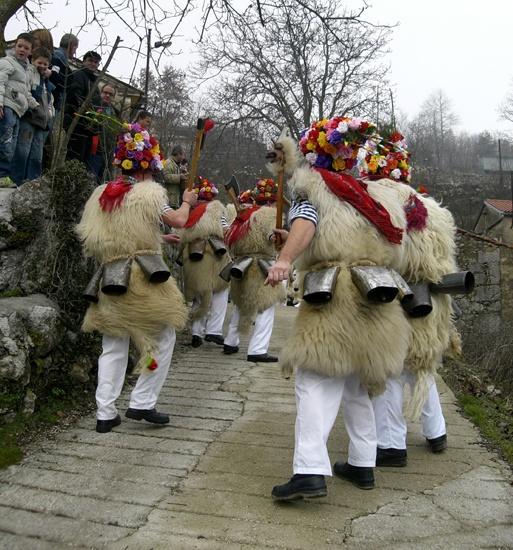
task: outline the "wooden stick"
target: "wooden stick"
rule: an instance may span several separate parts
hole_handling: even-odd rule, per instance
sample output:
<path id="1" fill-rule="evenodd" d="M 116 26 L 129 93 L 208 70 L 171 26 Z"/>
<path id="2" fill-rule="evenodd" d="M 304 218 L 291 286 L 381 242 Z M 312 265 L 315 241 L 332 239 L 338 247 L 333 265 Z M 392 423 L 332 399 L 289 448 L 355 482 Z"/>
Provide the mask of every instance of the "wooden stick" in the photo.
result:
<path id="1" fill-rule="evenodd" d="M 193 152 L 191 161 L 191 165 L 189 173 L 189 177 L 188 181 L 187 188 L 190 191 L 193 187 L 196 179 L 203 138 L 204 132 L 205 118 L 198 118 L 197 127 Z"/>
<path id="2" fill-rule="evenodd" d="M 276 212 L 276 229 L 283 229 L 283 203 L 284 201 L 283 190 L 284 172 L 285 156 L 283 151 L 281 151 L 281 157 L 279 163 L 279 169 L 277 179 L 277 189 Z M 283 244 L 279 234 L 276 234 L 276 238 L 275 245 L 276 249 L 280 249 Z"/>

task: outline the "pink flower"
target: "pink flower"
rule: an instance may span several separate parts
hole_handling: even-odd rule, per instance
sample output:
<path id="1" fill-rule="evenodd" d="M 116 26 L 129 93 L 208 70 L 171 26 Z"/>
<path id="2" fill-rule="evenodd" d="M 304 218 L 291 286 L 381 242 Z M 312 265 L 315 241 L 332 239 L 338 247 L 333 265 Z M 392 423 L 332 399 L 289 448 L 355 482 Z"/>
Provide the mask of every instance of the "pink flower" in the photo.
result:
<path id="1" fill-rule="evenodd" d="M 357 117 L 356 117 L 352 119 L 351 119 L 348 125 L 351 130 L 356 130 L 360 127 L 361 121 L 361 119 Z"/>

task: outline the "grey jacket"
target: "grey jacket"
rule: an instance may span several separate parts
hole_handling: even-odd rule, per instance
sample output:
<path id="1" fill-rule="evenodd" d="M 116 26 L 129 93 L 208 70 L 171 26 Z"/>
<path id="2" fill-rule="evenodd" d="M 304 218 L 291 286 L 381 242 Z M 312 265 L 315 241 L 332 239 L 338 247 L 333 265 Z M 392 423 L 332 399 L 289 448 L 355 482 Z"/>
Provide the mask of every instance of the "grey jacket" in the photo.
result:
<path id="1" fill-rule="evenodd" d="M 28 108 L 35 108 L 39 105 L 30 92 L 29 85 L 29 78 L 27 70 L 30 64 L 21 62 L 11 54 L 0 59 L 0 106 L 12 108 L 20 118 L 26 112 Z"/>

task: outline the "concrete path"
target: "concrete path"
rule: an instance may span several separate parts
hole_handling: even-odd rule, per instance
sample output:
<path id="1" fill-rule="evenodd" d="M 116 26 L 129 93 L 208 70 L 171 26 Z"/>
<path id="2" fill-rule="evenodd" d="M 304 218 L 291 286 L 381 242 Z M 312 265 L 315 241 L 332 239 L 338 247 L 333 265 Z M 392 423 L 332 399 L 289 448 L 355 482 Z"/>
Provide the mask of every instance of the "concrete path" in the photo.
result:
<path id="1" fill-rule="evenodd" d="M 175 354 L 173 370 L 161 395 L 160 408 L 172 412 L 171 425 L 162 428 L 125 419 L 111 434 L 96 434 L 93 416 L 86 418 L 19 464 L 0 473 L 0 549 L 106 548 L 123 550 L 176 549 L 319 548 L 414 549 L 513 548 L 513 492 L 510 469 L 494 454 L 482 447 L 477 430 L 459 414 L 452 392 L 441 382 L 440 387 L 448 425 L 450 448 L 441 455 L 430 455 L 417 425 L 411 425 L 409 440 L 409 465 L 405 468 L 376 470 L 377 489 L 364 492 L 336 478 L 329 479 L 327 499 L 278 505 L 269 498 L 272 486 L 290 478 L 295 412 L 293 382 L 282 379 L 277 364 L 247 364 L 244 353 L 225 357 L 214 343 Z M 292 324 L 296 309 L 281 307 L 277 315 L 271 351 L 278 351 Z M 333 461 L 343 458 L 348 442 L 339 418 L 330 440 L 330 453 Z M 120 404 L 122 410 L 127 406 L 126 395 Z"/>

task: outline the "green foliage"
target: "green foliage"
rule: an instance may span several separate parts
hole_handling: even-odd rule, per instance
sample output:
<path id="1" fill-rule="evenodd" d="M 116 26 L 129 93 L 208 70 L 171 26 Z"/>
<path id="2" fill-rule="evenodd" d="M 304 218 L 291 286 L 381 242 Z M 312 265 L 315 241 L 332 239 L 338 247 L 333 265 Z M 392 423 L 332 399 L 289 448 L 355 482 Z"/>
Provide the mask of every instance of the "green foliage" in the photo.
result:
<path id="1" fill-rule="evenodd" d="M 19 297 L 24 296 L 24 292 L 20 289 L 19 288 L 15 288 L 15 289 L 1 291 L 0 294 L 0 299 L 3 298 L 8 298 Z"/>

